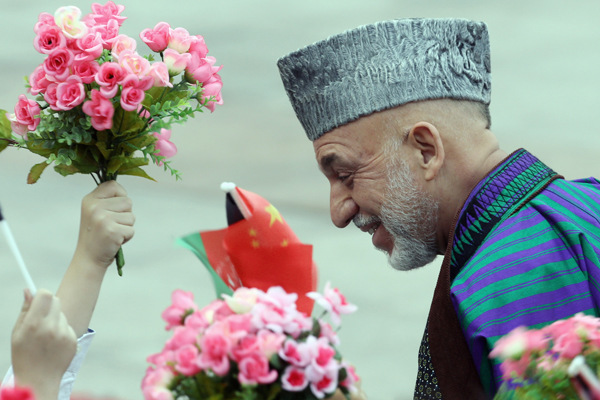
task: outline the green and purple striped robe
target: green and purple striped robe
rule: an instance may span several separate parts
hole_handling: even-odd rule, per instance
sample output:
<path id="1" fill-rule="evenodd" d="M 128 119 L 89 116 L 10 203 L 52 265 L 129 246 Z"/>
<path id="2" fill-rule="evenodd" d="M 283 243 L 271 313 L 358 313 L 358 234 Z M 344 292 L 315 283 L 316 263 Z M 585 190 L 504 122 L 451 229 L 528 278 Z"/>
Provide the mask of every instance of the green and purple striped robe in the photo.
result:
<path id="1" fill-rule="evenodd" d="M 460 392 L 461 386 L 466 388 L 473 374 L 455 375 L 469 363 L 459 361 L 461 349 L 468 349 L 484 389 L 490 396 L 496 392 L 501 382 L 500 364 L 489 358 L 489 353 L 499 338 L 518 326 L 540 327 L 571 316 L 578 312 L 600 316 L 600 181 L 592 178 L 567 182 L 525 150 L 518 150 L 496 167 L 471 192 L 458 216 L 454 230 L 451 249 L 446 253 L 430 314 L 424 344 L 431 351 L 432 367 L 431 375 L 440 378 L 440 392 L 450 399 L 446 394 Z M 449 296 L 458 321 L 456 331 L 462 331 L 466 346 L 451 338 L 451 333 L 444 337 L 443 327 L 454 323 L 445 316 L 452 307 L 441 306 Z M 445 355 L 444 342 L 453 344 Z M 443 387 L 449 385 L 454 386 L 448 391 Z"/>

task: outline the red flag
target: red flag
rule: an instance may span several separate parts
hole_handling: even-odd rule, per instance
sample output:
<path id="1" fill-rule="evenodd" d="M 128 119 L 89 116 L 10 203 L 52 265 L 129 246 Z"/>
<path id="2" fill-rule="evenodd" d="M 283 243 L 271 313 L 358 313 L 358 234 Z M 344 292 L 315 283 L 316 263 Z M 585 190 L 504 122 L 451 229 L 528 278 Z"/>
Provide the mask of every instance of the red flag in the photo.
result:
<path id="1" fill-rule="evenodd" d="M 312 246 L 302 243 L 275 207 L 262 197 L 256 194 L 231 185 L 223 187 L 228 191 L 227 200 L 227 212 L 229 227 L 220 230 L 200 232 L 201 243 L 197 243 L 198 233 L 195 238 L 185 237 L 186 246 L 194 251 L 213 274 L 217 292 L 223 292 L 222 287 L 214 275 L 215 273 L 227 287 L 234 290 L 240 286 L 257 288 L 265 291 L 271 286 L 281 286 L 289 293 L 296 293 L 298 297 L 297 305 L 299 310 L 308 314 L 312 312 L 313 300 L 304 295 L 317 289 L 317 268 L 312 259 Z"/>

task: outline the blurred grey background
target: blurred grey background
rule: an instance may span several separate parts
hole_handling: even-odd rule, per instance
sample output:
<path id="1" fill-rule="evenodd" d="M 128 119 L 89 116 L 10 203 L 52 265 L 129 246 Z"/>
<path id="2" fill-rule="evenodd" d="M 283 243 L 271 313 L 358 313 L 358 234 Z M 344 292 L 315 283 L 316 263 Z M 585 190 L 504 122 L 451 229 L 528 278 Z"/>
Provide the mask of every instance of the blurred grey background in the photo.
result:
<path id="1" fill-rule="evenodd" d="M 222 181 L 231 181 L 270 200 L 304 242 L 314 244 L 314 256 L 320 269 L 320 288 L 329 280 L 360 308 L 357 313 L 346 318 L 341 333 L 343 354 L 355 364 L 371 400 L 411 399 L 416 373 L 417 352 L 441 260 L 416 272 L 402 273 L 390 269 L 383 255 L 373 250 L 369 236 L 352 228 L 338 230 L 329 222 L 328 184 L 316 167 L 312 149 L 292 111 L 279 78 L 275 60 L 286 53 L 347 29 L 377 21 L 405 17 L 461 17 L 485 21 L 489 28 L 492 52 L 492 128 L 507 152 L 523 146 L 568 178 L 600 176 L 600 132 L 597 115 L 600 104 L 600 3 L 596 0 L 564 1 L 558 0 L 498 1 L 466 0 L 425 1 L 395 0 L 214 1 L 192 0 L 154 1 L 124 0 L 126 20 L 120 31 L 136 38 L 141 30 L 162 21 L 204 36 L 210 52 L 222 66 L 224 106 L 174 128 L 172 138 L 180 151 L 171 163 L 183 173 L 183 180 L 178 182 L 157 167 L 147 169 L 159 182 L 124 177 L 120 180 L 133 200 L 137 218 L 135 239 L 123 247 L 127 262 L 123 278 L 110 269 L 91 325 L 98 333 L 75 386 L 75 392 L 131 400 L 141 399 L 140 385 L 148 355 L 159 351 L 169 336 L 159 315 L 170 303 L 170 293 L 176 288 L 194 292 L 198 305 L 210 302 L 214 292 L 207 272 L 189 251 L 173 246 L 176 238 L 194 231 L 225 227 L 224 196 L 218 187 Z M 26 185 L 28 169 L 41 159 L 24 151 L 9 149 L 0 154 L 0 204 L 38 287 L 56 289 L 73 251 L 77 237 L 80 201 L 95 185 L 89 176 L 61 177 L 49 168 L 36 185 Z M 58 7 L 70 4 L 55 0 L 0 0 L 0 108 L 11 110 L 19 94 L 25 93 L 23 80 L 43 59 L 32 47 L 33 27 L 41 11 L 53 13 Z M 0 237 L 0 369 L 10 364 L 10 333 L 22 301 L 24 282 L 4 239 Z M 73 1 L 86 14 L 92 2 Z"/>

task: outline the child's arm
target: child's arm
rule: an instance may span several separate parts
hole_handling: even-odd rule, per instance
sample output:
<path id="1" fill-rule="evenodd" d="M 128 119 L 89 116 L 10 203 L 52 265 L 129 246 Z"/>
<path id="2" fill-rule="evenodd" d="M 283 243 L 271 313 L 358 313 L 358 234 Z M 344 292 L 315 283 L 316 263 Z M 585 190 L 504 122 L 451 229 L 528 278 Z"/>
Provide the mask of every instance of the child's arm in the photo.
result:
<path id="1" fill-rule="evenodd" d="M 57 399 L 61 380 L 77 349 L 77 340 L 74 332 L 61 311 L 59 299 L 46 290 L 40 289 L 33 299 L 30 293 L 26 292 L 23 307 L 12 332 L 11 345 L 12 361 L 16 384 L 20 386 L 27 386 L 32 390 L 37 400 Z"/>
<path id="2" fill-rule="evenodd" d="M 132 203 L 124 188 L 115 181 L 109 181 L 100 185 L 82 200 L 80 229 L 77 246 L 72 260 L 57 291 L 57 295 L 60 299 L 63 312 L 78 337 L 86 333 L 92 316 L 107 267 L 111 265 L 120 246 L 132 238 L 134 231 L 133 226 L 135 218 L 132 212 Z"/>

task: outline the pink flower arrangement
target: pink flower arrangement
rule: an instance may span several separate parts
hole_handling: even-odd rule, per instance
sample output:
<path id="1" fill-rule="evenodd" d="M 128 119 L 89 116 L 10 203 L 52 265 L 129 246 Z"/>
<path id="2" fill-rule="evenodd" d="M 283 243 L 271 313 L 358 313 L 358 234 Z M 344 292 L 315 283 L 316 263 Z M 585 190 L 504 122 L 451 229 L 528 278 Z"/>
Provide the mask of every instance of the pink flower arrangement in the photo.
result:
<path id="1" fill-rule="evenodd" d="M 520 326 L 499 339 L 490 353 L 490 357 L 501 361 L 500 368 L 504 383 L 497 394 L 496 399 L 535 398 L 578 399 L 585 392 L 589 399 L 600 400 L 600 383 L 596 377 L 600 367 L 600 319 L 579 313 L 570 318 L 557 321 L 540 329 L 527 329 Z"/>
<path id="2" fill-rule="evenodd" d="M 121 15 L 125 7 L 109 1 L 104 5 L 93 3 L 91 13 L 83 16 L 80 9 L 74 6 L 61 7 L 53 14 L 41 13 L 35 26 L 34 48 L 46 58 L 28 77 L 28 91 L 36 100 L 20 95 L 13 113 L 0 112 L 0 151 L 9 145 L 26 148 L 48 159 L 32 168 L 28 178 L 29 183 L 36 182 L 47 165 L 53 163 L 60 174 L 91 173 L 99 183 L 126 174 L 151 178 L 139 167 L 148 164 L 148 158 L 179 176 L 178 171 L 172 169 L 166 159 L 176 154 L 176 146 L 161 138 L 172 123 L 180 123 L 205 107 L 212 112 L 222 101 L 221 93 L 222 83 L 214 57 L 209 56 L 203 36 L 190 34 L 185 28 L 172 28 L 167 22 L 160 22 L 152 29 L 144 29 L 139 36 L 151 51 L 160 54 L 161 61 L 154 61 L 154 55 L 138 55 L 136 40 L 119 31 L 126 18 Z M 136 151 L 141 151 L 144 157 L 134 157 Z M 11 137 L 8 125 L 17 136 Z M 167 142 L 170 150 L 164 150 Z"/>
<path id="3" fill-rule="evenodd" d="M 209 55 L 203 36 L 191 34 L 183 28 L 172 28 L 167 22 L 160 22 L 152 29 L 144 29 L 139 36 L 150 50 L 148 55 L 139 54 L 136 39 L 121 32 L 121 26 L 127 18 L 122 15 L 125 7 L 110 1 L 103 5 L 93 2 L 91 12 L 85 16 L 76 6 L 61 7 L 53 14 L 41 13 L 34 27 L 35 38 L 32 47 L 45 58 L 29 76 L 27 90 L 34 100 L 20 94 L 12 114 L 0 109 L 0 151 L 9 146 L 28 149 L 46 159 L 33 166 L 28 176 L 28 183 L 35 183 L 48 165 L 53 164 L 56 171 L 63 175 L 79 173 L 90 174 L 97 183 L 115 179 L 120 175 L 130 175 L 153 179 L 142 168 L 151 161 L 180 178 L 179 172 L 171 167 L 168 159 L 176 154 L 177 148 L 170 140 L 171 124 L 183 122 L 206 109 L 213 113 L 216 106 L 222 104 L 220 66 L 215 66 L 215 59 Z"/>
<path id="4" fill-rule="evenodd" d="M 149 366 L 142 382 L 143 397 L 148 400 L 167 400 L 185 397 L 194 400 L 210 398 L 216 400 L 272 399 L 284 398 L 292 400 L 331 398 L 337 390 L 346 395 L 356 392 L 356 384 L 359 379 L 354 370 L 341 356 L 337 349 L 339 339 L 329 323 L 321 319 L 313 319 L 296 309 L 297 294 L 288 294 L 280 287 L 273 287 L 266 291 L 241 287 L 230 296 L 226 295 L 201 309 L 196 306 L 191 293 L 178 290 L 173 292 L 171 305 L 163 312 L 162 317 L 167 323 L 166 329 L 174 331 L 161 352 L 148 357 Z M 345 302 L 346 307 L 338 315 L 353 312 L 355 307 Z M 341 295 L 336 289 L 331 291 L 338 300 Z M 326 309 L 325 314 L 333 315 L 331 309 Z M 331 298 L 326 294 L 318 299 Z"/>

